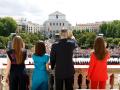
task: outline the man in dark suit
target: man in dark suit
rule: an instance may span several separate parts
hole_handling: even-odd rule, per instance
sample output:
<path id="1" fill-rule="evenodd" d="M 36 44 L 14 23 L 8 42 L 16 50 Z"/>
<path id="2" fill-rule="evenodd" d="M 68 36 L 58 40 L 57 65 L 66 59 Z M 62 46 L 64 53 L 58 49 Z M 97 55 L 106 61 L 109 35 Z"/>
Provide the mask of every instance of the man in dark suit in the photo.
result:
<path id="1" fill-rule="evenodd" d="M 55 67 L 55 78 L 56 86 L 56 90 L 63 90 L 63 82 L 65 85 L 65 90 L 73 90 L 74 73 L 75 72 L 74 68 L 73 59 L 72 61 L 73 51 L 76 47 L 76 46 L 75 42 L 69 39 L 68 38 L 68 30 L 66 29 L 62 29 L 60 35 L 61 39 L 57 42 L 52 45 L 50 56 L 51 67 L 52 71 Z"/>

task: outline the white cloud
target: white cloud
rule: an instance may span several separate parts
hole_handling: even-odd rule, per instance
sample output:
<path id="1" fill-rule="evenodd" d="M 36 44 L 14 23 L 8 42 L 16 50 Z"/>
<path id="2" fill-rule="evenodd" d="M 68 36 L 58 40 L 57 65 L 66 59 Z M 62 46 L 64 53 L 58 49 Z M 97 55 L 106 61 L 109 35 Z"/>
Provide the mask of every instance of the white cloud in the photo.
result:
<path id="1" fill-rule="evenodd" d="M 7 16 L 20 17 L 24 17 L 28 19 L 29 20 L 33 20 L 31 21 L 36 22 L 42 24 L 46 19 L 47 21 L 48 17 L 49 14 L 54 12 L 55 11 L 59 11 L 65 14 L 68 21 L 73 24 L 79 23 L 83 23 L 99 21 L 107 20 L 120 19 L 120 11 L 119 13 L 120 4 L 119 6 L 120 1 L 118 0 L 0 0 L 0 16 Z"/>

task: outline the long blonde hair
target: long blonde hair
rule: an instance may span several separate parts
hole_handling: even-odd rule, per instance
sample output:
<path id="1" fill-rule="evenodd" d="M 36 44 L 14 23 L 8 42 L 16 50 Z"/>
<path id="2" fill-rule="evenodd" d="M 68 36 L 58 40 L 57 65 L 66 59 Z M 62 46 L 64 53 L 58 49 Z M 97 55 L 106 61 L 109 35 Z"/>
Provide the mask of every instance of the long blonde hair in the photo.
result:
<path id="1" fill-rule="evenodd" d="M 22 47 L 23 48 L 24 48 L 24 44 L 23 39 L 19 36 L 15 36 L 12 43 L 12 47 L 15 51 L 16 59 L 17 64 L 22 64 L 24 62 L 23 57 Z"/>
<path id="2" fill-rule="evenodd" d="M 68 38 L 70 38 L 71 39 L 73 35 L 72 31 L 69 30 L 68 33 Z"/>

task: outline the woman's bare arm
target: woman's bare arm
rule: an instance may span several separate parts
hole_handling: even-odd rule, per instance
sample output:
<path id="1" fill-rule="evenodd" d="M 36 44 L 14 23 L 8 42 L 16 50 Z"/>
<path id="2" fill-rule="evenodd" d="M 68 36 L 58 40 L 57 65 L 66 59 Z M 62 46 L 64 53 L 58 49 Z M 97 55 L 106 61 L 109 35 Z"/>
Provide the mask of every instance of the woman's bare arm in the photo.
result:
<path id="1" fill-rule="evenodd" d="M 9 75 L 11 66 L 11 62 L 8 58 L 7 63 L 6 70 L 5 79 L 7 79 Z"/>

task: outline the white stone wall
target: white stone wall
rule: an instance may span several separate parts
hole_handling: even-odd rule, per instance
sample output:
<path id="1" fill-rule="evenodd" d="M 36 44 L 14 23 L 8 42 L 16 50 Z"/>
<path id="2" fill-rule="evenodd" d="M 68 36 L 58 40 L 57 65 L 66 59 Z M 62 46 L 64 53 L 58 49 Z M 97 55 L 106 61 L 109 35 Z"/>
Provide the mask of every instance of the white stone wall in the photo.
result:
<path id="1" fill-rule="evenodd" d="M 38 24 L 30 22 L 29 21 L 26 25 L 26 31 L 32 33 L 36 33 L 41 32 L 41 28 L 42 26 Z"/>
<path id="2" fill-rule="evenodd" d="M 66 28 L 66 29 L 70 29 L 71 28 L 71 24 L 65 19 L 65 15 L 57 11 L 49 15 L 49 19 L 45 21 L 43 25 L 44 27 L 44 31 L 45 33 L 44 34 L 49 37 L 50 33 L 53 37 L 55 34 L 55 33 L 59 33 L 61 29 Z"/>

